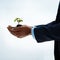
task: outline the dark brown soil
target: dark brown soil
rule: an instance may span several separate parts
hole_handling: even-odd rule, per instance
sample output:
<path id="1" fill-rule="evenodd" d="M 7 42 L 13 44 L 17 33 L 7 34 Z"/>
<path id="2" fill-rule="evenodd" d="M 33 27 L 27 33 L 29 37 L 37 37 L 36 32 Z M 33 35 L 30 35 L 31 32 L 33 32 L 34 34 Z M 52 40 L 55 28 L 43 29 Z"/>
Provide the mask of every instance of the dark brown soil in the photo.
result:
<path id="1" fill-rule="evenodd" d="M 23 25 L 18 24 L 17 27 L 21 26 Z"/>

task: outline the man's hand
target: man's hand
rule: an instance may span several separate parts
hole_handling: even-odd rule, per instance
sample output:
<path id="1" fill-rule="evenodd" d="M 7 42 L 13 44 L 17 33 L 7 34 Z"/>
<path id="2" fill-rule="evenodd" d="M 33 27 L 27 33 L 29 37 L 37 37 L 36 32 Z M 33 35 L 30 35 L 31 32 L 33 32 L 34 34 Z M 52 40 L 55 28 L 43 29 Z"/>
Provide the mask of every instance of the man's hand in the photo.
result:
<path id="1" fill-rule="evenodd" d="M 19 38 L 22 38 L 28 35 L 31 35 L 31 29 L 32 27 L 24 25 L 22 26 L 16 27 L 8 26 L 7 29 L 8 29 L 10 33 Z"/>

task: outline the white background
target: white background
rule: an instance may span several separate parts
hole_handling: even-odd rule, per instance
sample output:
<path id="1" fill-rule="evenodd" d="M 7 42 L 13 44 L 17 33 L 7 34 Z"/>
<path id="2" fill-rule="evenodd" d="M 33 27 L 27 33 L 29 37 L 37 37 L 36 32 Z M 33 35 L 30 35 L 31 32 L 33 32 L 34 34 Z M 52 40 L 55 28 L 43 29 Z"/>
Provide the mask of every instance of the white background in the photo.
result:
<path id="1" fill-rule="evenodd" d="M 41 43 L 37 43 L 35 39 L 31 36 L 27 36 L 27 37 L 21 39 L 14 36 L 10 34 L 8 30 L 7 31 L 7 26 L 10 25 L 15 26 L 18 24 L 13 22 L 15 21 L 13 21 L 16 17 L 20 17 L 24 20 L 21 24 L 32 26 L 44 24 L 50 23 L 50 22 L 55 20 L 57 12 L 59 1 L 60 0 L 0 0 L 0 60 L 54 60 L 54 41 L 50 41 Z"/>

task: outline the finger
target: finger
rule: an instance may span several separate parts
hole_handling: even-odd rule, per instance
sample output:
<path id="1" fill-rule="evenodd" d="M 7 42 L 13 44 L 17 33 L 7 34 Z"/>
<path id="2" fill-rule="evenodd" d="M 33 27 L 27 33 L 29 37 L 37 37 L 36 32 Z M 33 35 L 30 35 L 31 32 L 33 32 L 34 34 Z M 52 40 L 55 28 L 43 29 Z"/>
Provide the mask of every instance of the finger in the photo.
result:
<path id="1" fill-rule="evenodd" d="M 9 25 L 7 28 L 9 31 L 18 31 L 23 29 L 27 27 L 25 25 L 17 27 L 13 27 Z"/>
<path id="2" fill-rule="evenodd" d="M 17 27 L 13 27 L 9 25 L 7 28 L 9 31 L 20 31 L 25 27 L 27 26 L 25 25 L 24 25 Z"/>
<path id="3" fill-rule="evenodd" d="M 12 32 L 13 31 L 18 31 L 20 27 L 16 27 L 8 26 L 7 29 Z"/>
<path id="4" fill-rule="evenodd" d="M 15 35 L 16 32 L 13 32 L 14 28 L 15 27 L 9 26 L 7 28 L 11 34 Z"/>
<path id="5" fill-rule="evenodd" d="M 7 28 L 7 29 L 11 29 L 13 27 L 9 25 Z"/>
<path id="6" fill-rule="evenodd" d="M 10 31 L 13 31 L 14 28 L 10 26 L 9 26 L 6 28 Z"/>

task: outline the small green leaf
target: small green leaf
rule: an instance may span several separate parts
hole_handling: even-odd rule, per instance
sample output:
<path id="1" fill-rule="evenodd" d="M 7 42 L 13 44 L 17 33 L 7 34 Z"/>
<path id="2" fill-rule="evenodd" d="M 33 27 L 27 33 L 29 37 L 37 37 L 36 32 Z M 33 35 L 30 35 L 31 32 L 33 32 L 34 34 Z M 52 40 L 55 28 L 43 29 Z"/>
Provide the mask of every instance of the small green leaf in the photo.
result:
<path id="1" fill-rule="evenodd" d="M 18 22 L 23 22 L 23 20 L 18 20 Z"/>
<path id="2" fill-rule="evenodd" d="M 14 21 L 15 23 L 17 21 L 19 23 L 24 21 L 20 18 L 15 18 Z"/>

